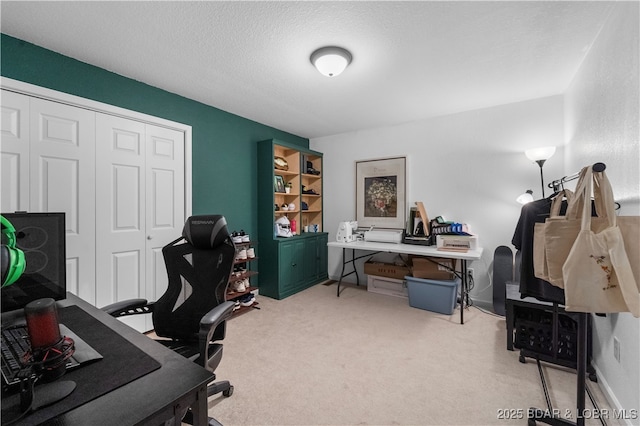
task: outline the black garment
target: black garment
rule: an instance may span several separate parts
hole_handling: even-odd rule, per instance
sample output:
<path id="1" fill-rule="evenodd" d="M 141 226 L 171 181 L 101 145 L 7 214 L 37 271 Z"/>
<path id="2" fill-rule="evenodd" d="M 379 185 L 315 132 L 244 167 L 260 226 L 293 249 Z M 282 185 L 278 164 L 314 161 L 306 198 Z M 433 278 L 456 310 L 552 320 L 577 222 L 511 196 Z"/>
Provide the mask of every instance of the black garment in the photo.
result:
<path id="1" fill-rule="evenodd" d="M 515 273 L 520 273 L 520 288 L 521 298 L 529 297 L 534 297 L 540 300 L 562 304 L 565 302 L 564 293 L 564 289 L 555 286 L 544 280 L 535 277 L 533 263 L 533 249 L 534 231 L 535 223 L 543 223 L 550 213 L 551 200 L 545 198 L 526 204 L 522 207 L 521 214 L 513 236 L 512 243 L 516 249 L 521 250 L 521 266 L 520 271 Z M 560 215 L 565 215 L 567 204 L 564 200 L 561 205 Z"/>

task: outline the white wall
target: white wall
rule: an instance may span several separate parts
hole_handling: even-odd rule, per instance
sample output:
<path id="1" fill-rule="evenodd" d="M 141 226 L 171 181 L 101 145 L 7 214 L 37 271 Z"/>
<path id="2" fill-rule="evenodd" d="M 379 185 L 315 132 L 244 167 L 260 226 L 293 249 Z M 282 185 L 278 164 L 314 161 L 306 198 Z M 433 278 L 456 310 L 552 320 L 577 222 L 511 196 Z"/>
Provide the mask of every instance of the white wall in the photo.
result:
<path id="1" fill-rule="evenodd" d="M 470 264 L 476 270 L 477 282 L 471 296 L 478 305 L 490 305 L 492 297 L 490 284 L 493 250 L 499 245 L 509 245 L 521 210 L 513 199 L 527 188 L 533 189 L 535 198 L 540 197 L 539 169 L 522 155 L 525 149 L 538 146 L 555 145 L 559 150 L 545 165 L 545 182 L 577 171 L 585 165 L 600 161 L 607 164 L 607 173 L 612 183 L 616 200 L 622 204 L 620 214 L 640 215 L 639 52 L 639 2 L 619 2 L 564 95 L 473 111 L 390 127 L 361 131 L 310 140 L 310 148 L 324 153 L 324 226 L 334 241 L 333 233 L 341 220 L 355 219 L 355 160 L 407 155 L 408 160 L 408 204 L 423 200 L 430 218 L 440 214 L 449 220 L 463 221 L 471 224 L 485 250 L 482 260 Z M 640 321 L 629 314 L 613 314 L 603 318 L 594 316 L 593 349 L 599 384 L 615 407 L 640 414 Z M 339 276 L 340 250 L 329 250 L 329 274 L 333 279 Z M 621 363 L 613 360 L 613 336 L 621 341 Z M 636 418 L 626 423 L 638 422 Z"/>
<path id="2" fill-rule="evenodd" d="M 339 221 L 355 219 L 355 161 L 396 156 L 406 156 L 408 160 L 407 180 L 408 190 L 407 201 L 411 207 L 417 201 L 422 201 L 430 218 L 440 215 L 446 219 L 469 223 L 485 250 L 481 260 L 469 264 L 475 270 L 476 282 L 471 294 L 474 301 L 480 305 L 492 306 L 492 291 L 490 280 L 493 252 L 498 245 L 510 246 L 521 207 L 514 199 L 527 189 L 532 189 L 536 198 L 540 198 L 541 188 L 538 165 L 529 161 L 523 153 L 525 149 L 540 146 L 554 145 L 560 148 L 544 167 L 546 181 L 563 176 L 563 100 L 562 95 L 540 99 L 467 112 L 389 127 L 361 131 L 310 140 L 310 148 L 324 153 L 324 227 L 330 234 L 329 240 L 334 240 Z M 338 278 L 341 250 L 329 249 L 329 276 Z"/>
<path id="3" fill-rule="evenodd" d="M 639 2 L 618 3 L 566 93 L 565 102 L 566 128 L 566 148 L 565 161 L 567 170 L 577 170 L 586 164 L 601 161 L 607 165 L 607 174 L 613 187 L 615 199 L 621 203 L 620 215 L 640 215 L 640 196 L 639 61 Z M 640 410 L 640 320 L 626 314 L 609 314 L 606 318 L 594 317 L 594 361 L 602 379 L 600 384 L 607 389 L 613 403 L 621 408 Z M 613 337 L 619 338 L 621 354 L 619 364 L 613 357 Z"/>

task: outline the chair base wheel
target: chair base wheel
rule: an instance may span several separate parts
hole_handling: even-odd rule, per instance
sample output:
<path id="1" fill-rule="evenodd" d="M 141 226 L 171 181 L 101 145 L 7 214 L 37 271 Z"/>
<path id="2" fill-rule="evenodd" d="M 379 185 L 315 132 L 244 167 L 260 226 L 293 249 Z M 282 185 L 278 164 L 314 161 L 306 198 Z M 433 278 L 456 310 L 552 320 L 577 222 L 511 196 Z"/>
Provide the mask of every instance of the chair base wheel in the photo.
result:
<path id="1" fill-rule="evenodd" d="M 231 386 L 226 390 L 225 390 L 222 392 L 223 396 L 228 397 L 229 397 L 233 394 L 234 388 L 235 387 Z"/>

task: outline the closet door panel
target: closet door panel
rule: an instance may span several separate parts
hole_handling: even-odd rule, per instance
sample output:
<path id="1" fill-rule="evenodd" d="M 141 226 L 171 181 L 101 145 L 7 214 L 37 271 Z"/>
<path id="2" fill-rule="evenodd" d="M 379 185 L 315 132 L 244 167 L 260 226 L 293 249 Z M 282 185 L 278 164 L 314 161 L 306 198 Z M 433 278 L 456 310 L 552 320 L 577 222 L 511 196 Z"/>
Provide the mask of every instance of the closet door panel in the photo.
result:
<path id="1" fill-rule="evenodd" d="M 36 212 L 65 211 L 66 229 L 67 284 L 67 289 L 90 303 L 95 303 L 95 115 L 92 111 L 63 104 L 31 97 L 30 112 L 30 210 Z"/>
<path id="2" fill-rule="evenodd" d="M 161 248 L 181 235 L 185 219 L 184 214 L 185 205 L 184 178 L 184 133 L 179 131 L 151 125 L 146 125 L 147 153 L 147 220 L 147 299 L 156 301 L 165 291 L 167 287 L 167 276 Z"/>
<path id="3" fill-rule="evenodd" d="M 76 159 L 68 159 L 43 155 L 38 155 L 36 164 L 31 165 L 35 170 L 38 181 L 34 181 L 37 190 L 32 190 L 31 197 L 34 206 L 38 206 L 39 211 L 64 211 L 66 215 L 67 230 L 75 235 L 79 234 L 80 210 L 78 193 L 80 184 L 80 162 Z"/>
<path id="4" fill-rule="evenodd" d="M 4 90 L 2 94 L 1 117 L 1 126 L 0 130 L 2 143 L 1 164 L 0 204 L 2 212 L 13 212 L 19 210 L 29 211 L 29 144 L 30 132 L 29 123 L 30 97 Z"/>
<path id="5" fill-rule="evenodd" d="M 96 266 L 97 306 L 101 306 L 118 301 L 133 298 L 147 298 L 145 291 L 145 188 L 146 184 L 145 163 L 145 125 L 140 122 L 103 114 L 97 114 L 96 134 L 97 139 L 96 192 L 100 195 L 96 201 L 96 242 L 97 262 Z M 133 326 L 137 322 L 144 323 L 143 317 L 126 322 Z"/>

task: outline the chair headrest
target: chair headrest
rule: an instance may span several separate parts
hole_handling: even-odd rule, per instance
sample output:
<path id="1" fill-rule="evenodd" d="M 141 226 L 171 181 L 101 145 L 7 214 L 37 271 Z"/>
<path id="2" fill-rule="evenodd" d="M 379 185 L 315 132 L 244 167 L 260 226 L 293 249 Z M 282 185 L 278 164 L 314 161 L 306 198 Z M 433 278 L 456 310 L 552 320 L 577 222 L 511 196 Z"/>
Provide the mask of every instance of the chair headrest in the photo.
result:
<path id="1" fill-rule="evenodd" d="M 187 219 L 184 226 L 182 235 L 193 247 L 201 249 L 212 249 L 223 243 L 229 236 L 226 220 L 223 215 L 201 215 L 197 216 L 192 216 Z"/>

